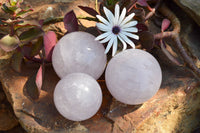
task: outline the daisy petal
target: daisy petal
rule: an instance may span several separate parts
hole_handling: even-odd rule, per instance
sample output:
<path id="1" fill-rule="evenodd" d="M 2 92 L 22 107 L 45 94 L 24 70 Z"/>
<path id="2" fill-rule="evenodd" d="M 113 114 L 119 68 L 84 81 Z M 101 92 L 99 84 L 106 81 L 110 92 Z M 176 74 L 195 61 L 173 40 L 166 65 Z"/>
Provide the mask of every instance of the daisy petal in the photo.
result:
<path id="1" fill-rule="evenodd" d="M 126 13 L 126 9 L 125 7 L 122 11 L 122 12 L 119 18 L 118 25 L 124 20 Z"/>
<path id="2" fill-rule="evenodd" d="M 117 37 L 116 35 L 114 38 L 114 40 L 112 52 L 112 56 L 114 56 L 117 51 L 117 46 L 118 42 Z"/>
<path id="3" fill-rule="evenodd" d="M 116 25 L 118 21 L 119 17 L 120 8 L 118 4 L 116 4 L 115 9 L 115 14 L 114 25 Z"/>
<path id="4" fill-rule="evenodd" d="M 114 38 L 116 37 L 112 37 L 109 42 L 104 53 L 107 54 L 111 47 L 114 41 Z"/>
<path id="5" fill-rule="evenodd" d="M 120 25 L 121 26 L 125 24 L 131 20 L 135 15 L 135 13 L 132 13 L 124 19 Z"/>
<path id="6" fill-rule="evenodd" d="M 110 35 L 109 35 L 104 39 L 100 41 L 100 43 L 104 43 L 109 41 L 113 36 L 114 36 L 111 32 Z"/>
<path id="7" fill-rule="evenodd" d="M 103 31 L 110 31 L 112 29 L 110 27 L 104 24 L 100 23 L 96 23 L 96 25 L 98 28 L 99 29 Z"/>
<path id="8" fill-rule="evenodd" d="M 123 32 L 122 30 L 121 34 L 123 34 L 134 39 L 139 40 L 139 36 L 128 32 Z"/>
<path id="9" fill-rule="evenodd" d="M 123 28 L 122 31 L 130 32 L 134 32 L 134 33 L 138 32 L 138 29 L 135 27 L 131 27 L 129 28 Z"/>
<path id="10" fill-rule="evenodd" d="M 113 24 L 114 16 L 110 10 L 109 10 L 105 7 L 103 7 L 103 9 L 108 20 L 109 20 L 110 24 Z"/>
<path id="11" fill-rule="evenodd" d="M 133 27 L 133 26 L 137 25 L 138 22 L 136 21 L 131 21 L 121 26 L 123 28 Z"/>
<path id="12" fill-rule="evenodd" d="M 119 40 L 122 42 L 123 46 L 123 52 L 127 47 L 126 42 L 118 35 Z"/>
<path id="13" fill-rule="evenodd" d="M 99 20 L 100 21 L 109 26 L 110 24 L 108 21 L 101 16 L 100 15 L 96 15 L 96 16 Z"/>
<path id="14" fill-rule="evenodd" d="M 135 44 L 125 35 L 121 33 L 118 35 L 126 42 L 133 48 L 135 49 Z"/>
<path id="15" fill-rule="evenodd" d="M 105 38 L 111 34 L 111 32 L 106 32 L 96 37 L 95 40 L 100 40 L 104 38 Z"/>

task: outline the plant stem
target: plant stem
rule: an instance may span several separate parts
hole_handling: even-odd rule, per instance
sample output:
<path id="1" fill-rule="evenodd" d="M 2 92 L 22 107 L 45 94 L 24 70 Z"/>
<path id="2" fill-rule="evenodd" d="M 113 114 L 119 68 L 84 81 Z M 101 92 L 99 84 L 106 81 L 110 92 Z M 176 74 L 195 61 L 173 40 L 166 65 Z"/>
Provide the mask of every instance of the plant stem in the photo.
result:
<path id="1" fill-rule="evenodd" d="M 179 35 L 181 26 L 180 23 L 179 19 L 177 18 L 175 14 L 171 11 L 163 4 L 159 9 L 159 10 L 161 13 L 162 14 L 170 20 L 174 28 L 173 31 L 171 31 L 159 33 L 155 35 L 154 36 L 155 39 L 162 39 L 168 37 L 172 37 L 175 42 L 175 46 L 178 50 L 180 54 L 183 59 L 183 60 L 188 68 L 192 70 L 192 71 L 199 80 L 200 78 L 200 70 L 195 64 L 191 57 L 188 55 L 181 42 Z"/>
<path id="2" fill-rule="evenodd" d="M 151 12 L 150 12 L 146 15 L 145 20 L 147 20 L 152 17 L 155 13 L 155 12 L 158 8 L 160 6 L 161 0 L 158 0 L 154 8 L 151 8 Z M 150 7 L 149 6 L 149 8 L 150 8 Z"/>

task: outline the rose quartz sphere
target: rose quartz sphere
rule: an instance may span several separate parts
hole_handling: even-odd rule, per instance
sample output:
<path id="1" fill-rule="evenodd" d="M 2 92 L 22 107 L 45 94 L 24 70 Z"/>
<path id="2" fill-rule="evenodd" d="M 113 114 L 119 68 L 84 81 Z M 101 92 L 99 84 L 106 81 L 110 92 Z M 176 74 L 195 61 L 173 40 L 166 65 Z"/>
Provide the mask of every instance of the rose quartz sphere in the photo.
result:
<path id="1" fill-rule="evenodd" d="M 70 120 L 75 121 L 80 121 L 88 119 L 94 115 L 99 109 L 101 105 L 102 101 L 102 92 L 100 87 L 96 80 L 92 77 L 86 74 L 82 73 L 74 73 L 66 76 L 61 79 L 56 86 L 54 93 L 54 102 L 57 109 L 61 115 Z"/>
<path id="2" fill-rule="evenodd" d="M 53 66 L 55 71 L 60 78 L 62 78 L 68 74 L 77 72 L 84 73 L 88 74 L 97 79 L 101 76 L 104 71 L 107 62 L 107 58 L 105 54 L 104 53 L 105 49 L 104 46 L 97 41 L 95 41 L 95 36 L 85 32 L 72 32 L 62 37 L 56 45 L 53 51 L 52 60 Z"/>
<path id="3" fill-rule="evenodd" d="M 153 96 L 154 96 L 160 87 L 162 79 L 162 74 L 160 66 L 156 59 L 150 54 L 147 52 L 142 50 L 136 49 L 129 49 L 122 52 L 121 52 L 112 58 L 108 64 L 105 75 L 106 84 L 110 92 L 114 98 L 123 103 L 132 105 L 139 104 L 140 104 L 148 100 Z"/>

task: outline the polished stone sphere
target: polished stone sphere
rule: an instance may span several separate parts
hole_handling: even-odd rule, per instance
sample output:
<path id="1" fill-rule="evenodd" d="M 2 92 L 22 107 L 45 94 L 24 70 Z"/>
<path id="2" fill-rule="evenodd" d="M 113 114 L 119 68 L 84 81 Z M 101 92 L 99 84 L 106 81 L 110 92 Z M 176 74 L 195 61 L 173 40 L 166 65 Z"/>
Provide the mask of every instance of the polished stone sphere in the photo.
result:
<path id="1" fill-rule="evenodd" d="M 53 66 L 55 71 L 60 78 L 62 78 L 68 74 L 73 73 L 79 72 L 88 74 L 97 79 L 101 76 L 104 71 L 107 62 L 107 58 L 105 54 L 104 53 L 105 49 L 104 46 L 97 41 L 95 41 L 95 36 L 85 32 L 79 32 L 81 31 L 77 32 L 73 32 L 66 35 L 62 37 L 56 45 L 53 51 L 52 60 Z"/>
<path id="2" fill-rule="evenodd" d="M 153 96 L 154 96 L 160 87 L 162 79 L 162 74 L 160 66 L 156 59 L 150 54 L 147 52 L 142 50 L 136 49 L 129 49 L 122 52 L 121 52 L 112 58 L 108 64 L 105 75 L 106 84 L 110 92 L 114 98 L 123 103 L 133 105 L 140 104 L 148 100 Z"/>
<path id="3" fill-rule="evenodd" d="M 56 86 L 54 93 L 54 102 L 57 109 L 61 115 L 70 120 L 75 121 L 82 121 L 88 119 L 94 115 L 99 109 L 101 105 L 102 101 L 102 92 L 100 87 L 96 80 L 92 77 L 86 74 L 82 73 L 74 73 L 66 76 L 61 79 Z"/>

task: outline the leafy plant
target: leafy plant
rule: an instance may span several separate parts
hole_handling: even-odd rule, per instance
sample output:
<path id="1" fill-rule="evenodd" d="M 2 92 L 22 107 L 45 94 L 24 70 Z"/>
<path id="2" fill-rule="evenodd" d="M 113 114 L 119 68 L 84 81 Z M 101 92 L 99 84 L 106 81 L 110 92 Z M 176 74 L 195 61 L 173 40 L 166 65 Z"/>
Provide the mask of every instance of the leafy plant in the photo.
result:
<path id="1" fill-rule="evenodd" d="M 38 96 L 42 87 L 42 83 L 44 72 L 44 67 L 45 63 L 51 62 L 51 59 L 52 51 L 57 41 L 57 39 L 56 34 L 52 31 L 45 33 L 42 28 L 43 25 L 39 22 L 34 20 L 30 21 L 31 20 L 26 20 L 25 18 L 29 13 L 33 11 L 33 9 L 29 6 L 26 7 L 22 9 L 20 5 L 24 1 L 22 0 L 8 0 L 8 1 L 4 3 L 0 3 L 1 8 L 4 13 L 8 16 L 8 19 L 2 18 L 0 18 L 0 27 L 7 28 L 9 33 L 1 35 L 2 36 L 0 40 L 0 48 L 2 49 L 9 54 L 12 55 L 11 61 L 11 65 L 15 71 L 20 72 L 21 70 L 21 64 L 23 59 L 39 63 L 41 64 L 36 76 L 34 76 L 35 80 L 29 82 L 34 82 L 33 87 L 37 88 Z M 4 59 L 4 57 L 1 58 Z"/>

